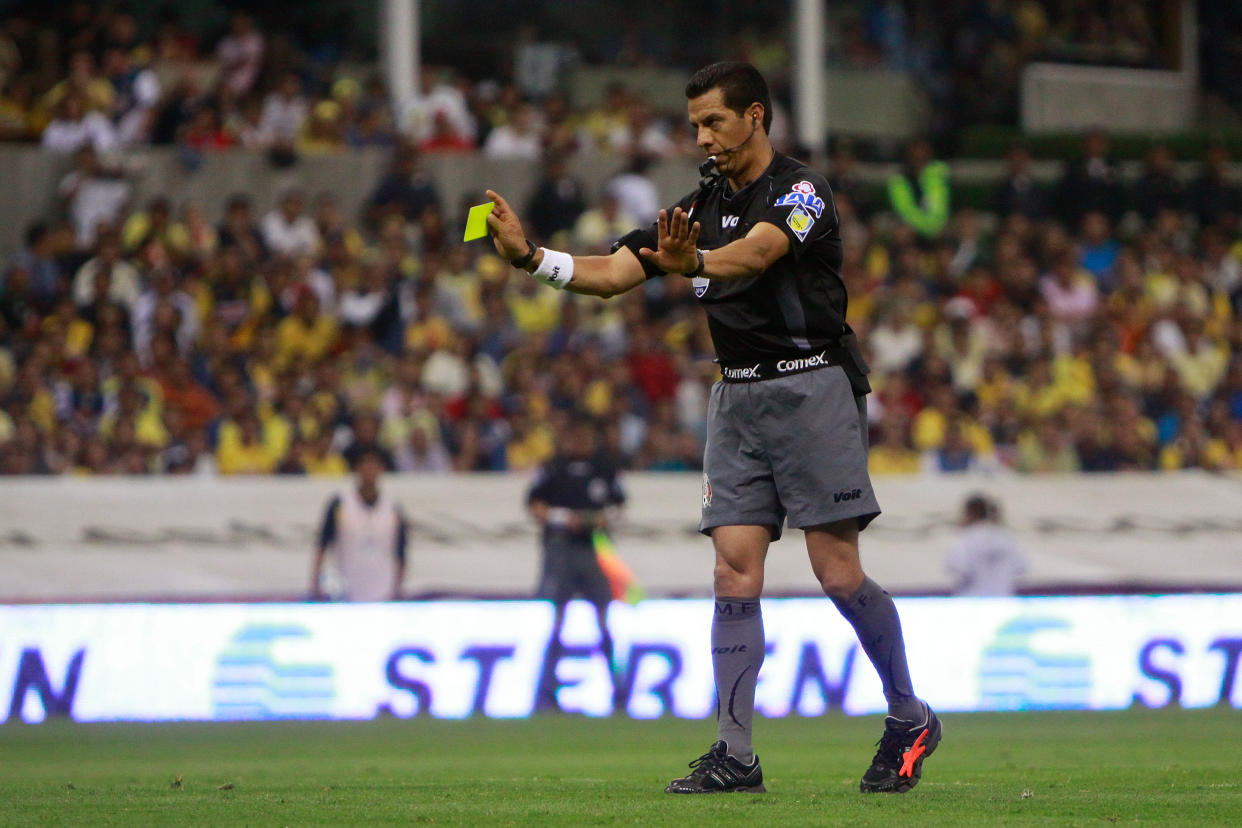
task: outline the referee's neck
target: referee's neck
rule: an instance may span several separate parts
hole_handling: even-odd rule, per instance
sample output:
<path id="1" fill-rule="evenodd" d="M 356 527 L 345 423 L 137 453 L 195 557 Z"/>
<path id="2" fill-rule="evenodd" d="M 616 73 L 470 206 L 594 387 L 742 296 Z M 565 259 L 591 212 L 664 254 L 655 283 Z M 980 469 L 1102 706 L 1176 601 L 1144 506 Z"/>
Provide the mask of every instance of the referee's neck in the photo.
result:
<path id="1" fill-rule="evenodd" d="M 776 152 L 764 135 L 764 139 L 745 160 L 745 164 L 736 176 L 726 176 L 732 191 L 737 192 L 760 177 L 771 164 Z"/>

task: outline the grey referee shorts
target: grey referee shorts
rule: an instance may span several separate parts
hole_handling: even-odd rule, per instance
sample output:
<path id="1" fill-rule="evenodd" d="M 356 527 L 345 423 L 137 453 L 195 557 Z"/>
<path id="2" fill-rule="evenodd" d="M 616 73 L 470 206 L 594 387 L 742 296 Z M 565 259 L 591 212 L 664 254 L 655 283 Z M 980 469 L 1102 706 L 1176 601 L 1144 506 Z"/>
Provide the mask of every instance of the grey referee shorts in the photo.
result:
<path id="1" fill-rule="evenodd" d="M 867 470 L 866 398 L 854 396 L 848 377 L 840 366 L 829 367 L 755 382 L 719 382 L 712 388 L 708 416 L 708 432 L 704 463 L 701 532 L 709 535 L 714 527 L 732 525 L 762 525 L 772 527 L 772 540 L 779 539 L 786 517 L 791 528 L 808 528 L 852 517 L 858 518 L 860 531 L 881 512 Z"/>
<path id="2" fill-rule="evenodd" d="M 577 595 L 598 606 L 607 606 L 612 600 L 611 587 L 599 564 L 591 536 L 577 536 L 554 530 L 546 534 L 543 541 L 544 556 L 542 573 L 536 597 L 558 604 L 565 604 Z"/>

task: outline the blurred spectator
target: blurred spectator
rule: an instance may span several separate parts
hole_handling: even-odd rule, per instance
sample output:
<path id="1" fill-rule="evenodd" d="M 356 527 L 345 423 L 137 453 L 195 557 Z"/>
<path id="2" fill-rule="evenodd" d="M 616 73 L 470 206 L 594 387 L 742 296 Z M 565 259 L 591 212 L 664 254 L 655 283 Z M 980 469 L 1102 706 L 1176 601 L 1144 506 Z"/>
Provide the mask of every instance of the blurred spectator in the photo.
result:
<path id="1" fill-rule="evenodd" d="M 289 189 L 280 195 L 277 207 L 270 211 L 264 216 L 261 226 L 265 246 L 275 254 L 289 256 L 310 255 L 317 252 L 322 242 L 313 218 L 305 214 L 305 194 L 299 189 Z"/>
<path id="2" fill-rule="evenodd" d="M 385 217 L 395 214 L 408 222 L 417 222 L 428 208 L 439 205 L 440 197 L 433 181 L 422 168 L 418 151 L 408 147 L 400 147 L 395 151 L 392 168 L 381 180 L 367 202 L 366 217 L 372 228 L 378 228 Z"/>
<path id="3" fill-rule="evenodd" d="M 908 419 L 899 412 L 891 412 L 882 420 L 879 438 L 872 443 L 868 456 L 868 468 L 870 474 L 879 476 L 890 475 L 910 475 L 919 473 L 921 469 L 921 460 L 918 453 L 908 446 Z"/>
<path id="4" fill-rule="evenodd" d="M 417 143 L 431 138 L 434 132 L 437 113 L 442 116 L 452 133 L 473 142 L 476 134 L 476 128 L 464 96 L 456 87 L 442 79 L 442 72 L 436 68 L 424 65 L 419 72 L 419 85 L 410 98 L 398 103 L 397 125 L 400 132 Z"/>
<path id="5" fill-rule="evenodd" d="M 136 255 L 152 243 L 166 248 L 171 242 L 171 206 L 166 196 L 154 196 L 147 202 L 145 210 L 136 210 L 130 213 L 121 228 L 121 239 L 124 250 L 131 255 Z"/>
<path id="6" fill-rule="evenodd" d="M 830 172 L 828 178 L 838 209 L 842 209 L 842 202 L 847 200 L 849 208 L 861 218 L 869 218 L 875 207 L 867 185 L 858 174 L 856 157 L 853 144 L 848 138 L 838 138 L 833 143 L 829 161 Z"/>
<path id="7" fill-rule="evenodd" d="M 635 218 L 638 223 L 643 224 L 654 222 L 661 206 L 657 188 L 648 174 L 652 161 L 651 157 L 641 154 L 633 154 L 630 158 L 623 172 L 611 179 L 606 186 L 606 191 L 616 199 L 621 212 Z"/>
<path id="8" fill-rule="evenodd" d="M 55 253 L 55 240 L 52 228 L 45 221 L 34 221 L 26 230 L 24 247 L 15 255 L 12 266 L 22 269 L 32 298 L 38 302 L 49 302 L 62 288 L 63 269 L 59 260 Z"/>
<path id="9" fill-rule="evenodd" d="M 924 336 L 922 330 L 914 323 L 911 309 L 906 302 L 896 301 L 867 338 L 873 367 L 878 371 L 887 374 L 905 372 L 914 360 L 920 356 L 924 347 Z"/>
<path id="10" fill-rule="evenodd" d="M 107 117 L 113 110 L 114 88 L 107 78 L 98 73 L 94 54 L 88 50 L 74 51 L 69 60 L 69 75 L 43 96 L 42 103 L 47 110 L 54 111 L 70 97 L 77 99 L 83 112 L 98 113 Z"/>
<path id="11" fill-rule="evenodd" d="M 431 427 L 419 425 L 410 429 L 408 439 L 397 448 L 395 457 L 396 471 L 406 473 L 441 474 L 452 470 L 452 459 L 439 437 Z"/>
<path id="12" fill-rule="evenodd" d="M 296 300 L 292 313 L 284 318 L 276 327 L 276 361 L 279 366 L 288 367 L 301 360 L 317 361 L 335 346 L 337 334 L 337 322 L 330 316 L 321 312 L 320 302 L 313 290 L 303 284 L 295 288 Z"/>
<path id="13" fill-rule="evenodd" d="M 76 93 L 69 93 L 61 99 L 55 109 L 55 115 L 42 132 L 42 146 L 49 151 L 64 153 L 73 153 L 87 146 L 100 153 L 112 152 L 119 144 L 119 138 L 112 124 L 104 114 L 98 111 L 85 111 L 83 99 Z"/>
<path id="14" fill-rule="evenodd" d="M 1042 187 L 1031 175 L 1031 157 L 1026 147 L 1020 144 L 1016 144 L 1008 150 L 1006 171 L 993 196 L 993 208 L 997 214 L 1003 217 L 1016 213 L 1035 221 L 1042 219 L 1047 214 L 1048 198 Z"/>
<path id="15" fill-rule="evenodd" d="M 1018 470 L 1030 473 L 1068 473 L 1080 471 L 1081 466 L 1079 456 L 1064 427 L 1064 421 L 1054 417 L 1050 417 L 1039 421 L 1034 430 L 1026 432 L 1019 439 Z"/>
<path id="16" fill-rule="evenodd" d="M 9 78 L 0 89 L 0 140 L 9 141 L 28 141 L 37 137 L 41 126 L 34 110 L 34 88 L 30 77 L 17 75 Z"/>
<path id="17" fill-rule="evenodd" d="M 154 69 L 146 65 L 137 65 L 130 50 L 117 46 L 108 49 L 104 57 L 104 74 L 113 86 L 114 94 L 110 115 L 117 128 L 118 141 L 123 146 L 134 146 L 148 143 L 153 129 L 156 111 L 161 95 L 160 81 Z"/>
<path id="18" fill-rule="evenodd" d="M 324 427 L 318 434 L 308 440 L 296 453 L 303 473 L 313 477 L 337 477 L 347 475 L 349 471 L 349 465 L 342 454 L 333 448 L 333 433 Z"/>
<path id="19" fill-rule="evenodd" d="M 222 438 L 216 454 L 216 460 L 220 473 L 226 475 L 272 474 L 281 460 L 263 440 L 260 422 L 254 414 L 246 413 L 237 422 L 236 436 L 229 438 Z"/>
<path id="20" fill-rule="evenodd" d="M 579 180 L 568 173 L 567 161 L 563 155 L 554 154 L 545 156 L 543 174 L 525 211 L 537 239 L 550 243 L 556 234 L 571 231 L 586 208 L 586 201 L 582 185 Z"/>
<path id="21" fill-rule="evenodd" d="M 671 157 L 675 154 L 677 147 L 662 123 L 656 117 L 650 106 L 645 102 L 637 100 L 630 104 L 624 129 L 615 131 L 611 137 L 614 143 L 612 149 L 616 154 L 629 156 L 640 155 L 654 159 Z"/>
<path id="22" fill-rule="evenodd" d="M 233 136 L 221 126 L 217 111 L 213 106 L 205 105 L 196 110 L 190 120 L 177 131 L 176 142 L 182 153 L 181 158 L 190 168 L 197 168 L 203 154 L 229 148 L 233 143 Z"/>
<path id="23" fill-rule="evenodd" d="M 584 113 L 580 130 L 584 149 L 590 154 L 601 151 L 608 151 L 617 146 L 629 147 L 625 141 L 625 134 L 628 123 L 628 115 L 632 97 L 630 90 L 622 82 L 609 82 L 604 91 L 604 98 L 600 105 L 589 109 Z"/>
<path id="24" fill-rule="evenodd" d="M 1113 269 L 1122 246 L 1112 237 L 1108 219 L 1102 212 L 1092 211 L 1083 216 L 1081 232 L 1082 244 L 1081 267 L 1092 275 L 1099 286 L 1106 289 L 1111 288 L 1114 283 Z"/>
<path id="25" fill-rule="evenodd" d="M 909 142 L 904 149 L 904 163 L 900 171 L 893 173 L 888 180 L 888 191 L 890 206 L 900 219 L 926 239 L 936 238 L 942 233 L 949 219 L 950 199 L 949 168 L 944 162 L 933 160 L 931 143 L 922 137 Z"/>
<path id="26" fill-rule="evenodd" d="M 509 122 L 497 127 L 490 132 L 483 147 L 483 153 L 488 159 L 503 160 L 519 160 L 534 161 L 539 159 L 543 152 L 543 137 L 534 106 L 524 102 L 514 109 Z"/>
<path id="27" fill-rule="evenodd" d="M 372 454 L 379 458 L 384 468 L 391 470 L 396 467 L 391 454 L 382 444 L 380 438 L 381 419 L 375 412 L 367 411 L 358 414 L 354 419 L 350 429 L 349 440 L 341 454 L 352 468 L 365 454 Z"/>
<path id="28" fill-rule="evenodd" d="M 264 36 L 256 29 L 252 16 L 247 12 L 239 10 L 233 13 L 230 24 L 230 32 L 217 44 L 216 55 L 220 65 L 220 83 L 237 99 L 243 99 L 252 92 L 259 76 L 265 53 Z"/>
<path id="29" fill-rule="evenodd" d="M 957 473 L 978 470 L 981 466 L 973 445 L 968 441 L 962 416 L 950 417 L 946 425 L 942 442 L 923 457 L 923 468 L 930 473 Z"/>
<path id="30" fill-rule="evenodd" d="M 178 286 L 173 271 L 167 267 L 153 269 L 150 275 L 150 285 L 137 297 L 133 311 L 133 341 L 135 350 L 148 361 L 151 341 L 163 325 L 163 317 L 170 314 L 171 330 L 166 331 L 174 336 L 179 351 L 183 354 L 189 354 L 198 340 L 199 332 L 198 308 L 193 298 Z"/>
<path id="31" fill-rule="evenodd" d="M 1202 226 L 1207 227 L 1222 224 L 1227 231 L 1235 229 L 1242 210 L 1242 187 L 1230 180 L 1227 173 L 1229 158 L 1228 149 L 1221 143 L 1210 145 L 1206 153 L 1202 170 L 1191 186 L 1188 193 L 1188 207 L 1193 210 Z"/>
<path id="32" fill-rule="evenodd" d="M 612 244 L 619 238 L 630 231 L 639 223 L 637 219 L 622 211 L 620 202 L 615 193 L 606 191 L 600 194 L 594 206 L 581 213 L 573 228 L 573 235 L 578 247 L 588 253 L 602 255 L 609 252 Z"/>
<path id="33" fill-rule="evenodd" d="M 309 114 L 309 106 L 302 90 L 302 83 L 298 76 L 291 72 L 286 72 L 281 78 L 278 86 L 264 98 L 258 130 L 262 140 L 275 151 L 286 154 L 292 154 L 296 142 Z"/>
<path id="34" fill-rule="evenodd" d="M 1093 130 L 1084 139 L 1083 158 L 1067 161 L 1057 192 L 1058 214 L 1072 227 L 1078 227 L 1084 214 L 1091 211 L 1102 213 L 1114 223 L 1120 218 L 1122 207 L 1122 192 L 1117 167 L 1108 159 L 1109 143 L 1108 135 L 1099 130 Z"/>
<path id="35" fill-rule="evenodd" d="M 457 154 L 471 152 L 474 148 L 474 142 L 465 134 L 459 131 L 457 126 L 444 111 L 436 111 L 433 116 L 432 129 L 427 136 L 417 141 L 417 147 L 420 152 L 431 154 Z"/>
<path id="36" fill-rule="evenodd" d="M 98 236 L 95 249 L 96 255 L 81 266 L 74 276 L 72 291 L 75 304 L 80 307 L 86 307 L 96 299 L 98 274 L 106 271 L 110 284 L 108 298 L 123 305 L 127 312 L 132 312 L 136 305 L 141 287 L 139 272 L 132 264 L 122 258 L 119 240 L 113 231 Z"/>
<path id="37" fill-rule="evenodd" d="M 341 106 L 333 100 L 323 100 L 314 104 L 296 143 L 296 147 L 300 155 L 318 155 L 339 153 L 346 149 L 345 133 Z"/>
<path id="38" fill-rule="evenodd" d="M 75 151 L 75 168 L 60 181 L 58 195 L 74 227 L 76 245 L 81 250 L 88 250 L 93 246 L 100 228 L 119 229 L 120 220 L 131 193 L 131 186 L 120 169 L 102 165 L 95 151 L 89 144 Z"/>
<path id="39" fill-rule="evenodd" d="M 242 100 L 239 104 L 224 111 L 223 126 L 235 145 L 250 150 L 260 151 L 269 149 L 272 143 L 263 123 L 263 101 L 255 97 L 250 97 Z"/>
<path id="40" fill-rule="evenodd" d="M 1133 203 L 1146 221 L 1150 222 L 1160 213 L 1166 210 L 1180 211 L 1184 205 L 1184 188 L 1174 173 L 1174 157 L 1168 145 L 1163 143 L 1157 143 L 1150 148 L 1147 154 L 1143 172 L 1133 188 Z"/>
<path id="41" fill-rule="evenodd" d="M 968 497 L 963 506 L 960 521 L 961 530 L 945 561 L 946 570 L 955 580 L 953 595 L 976 597 L 990 596 L 1001 597 L 1016 594 L 1018 582 L 1027 570 L 1027 562 L 1010 531 L 1002 525 L 998 503 L 980 493 Z"/>
<path id="42" fill-rule="evenodd" d="M 1090 274 L 1080 268 L 1069 250 L 1057 258 L 1050 272 L 1039 279 L 1040 290 L 1047 304 L 1052 318 L 1081 333 L 1096 313 L 1099 301 L 1097 288 Z"/>
<path id="43" fill-rule="evenodd" d="M 226 204 L 225 220 L 219 225 L 217 232 L 220 247 L 231 246 L 238 250 L 243 259 L 252 262 L 258 262 L 267 252 L 267 244 L 262 231 L 253 218 L 253 204 L 249 195 L 239 193 L 230 196 Z"/>

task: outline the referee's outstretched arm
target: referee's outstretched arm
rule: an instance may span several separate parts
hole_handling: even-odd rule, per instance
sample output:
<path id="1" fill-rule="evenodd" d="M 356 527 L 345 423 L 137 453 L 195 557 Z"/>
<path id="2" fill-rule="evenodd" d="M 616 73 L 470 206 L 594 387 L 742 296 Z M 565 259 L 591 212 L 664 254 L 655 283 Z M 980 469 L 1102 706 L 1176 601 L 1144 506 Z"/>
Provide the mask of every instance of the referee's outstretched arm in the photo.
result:
<path id="1" fill-rule="evenodd" d="M 608 256 L 575 256 L 534 247 L 527 239 L 517 214 L 503 197 L 489 189 L 486 193 L 496 206 L 486 220 L 499 255 L 540 279 L 576 293 L 607 298 L 623 293 L 642 283 L 650 271 L 690 275 L 723 280 L 739 279 L 760 274 L 789 252 L 789 240 L 782 231 L 768 222 L 760 222 L 743 238 L 712 251 L 699 251 L 696 246 L 700 228 L 681 207 L 660 211 L 657 223 L 657 249 L 642 248 L 637 255 L 624 245 Z"/>

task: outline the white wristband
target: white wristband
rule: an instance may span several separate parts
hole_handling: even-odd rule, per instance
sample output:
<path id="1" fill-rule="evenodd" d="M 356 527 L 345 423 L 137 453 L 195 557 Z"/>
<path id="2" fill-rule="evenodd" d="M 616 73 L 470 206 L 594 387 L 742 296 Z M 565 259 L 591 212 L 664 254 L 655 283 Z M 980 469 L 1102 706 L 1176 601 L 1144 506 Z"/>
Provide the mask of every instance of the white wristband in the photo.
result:
<path id="1" fill-rule="evenodd" d="M 539 266 L 532 274 L 537 279 L 558 289 L 563 289 L 569 284 L 573 277 L 574 267 L 573 257 L 569 254 L 562 252 L 543 248 L 543 258 Z"/>

